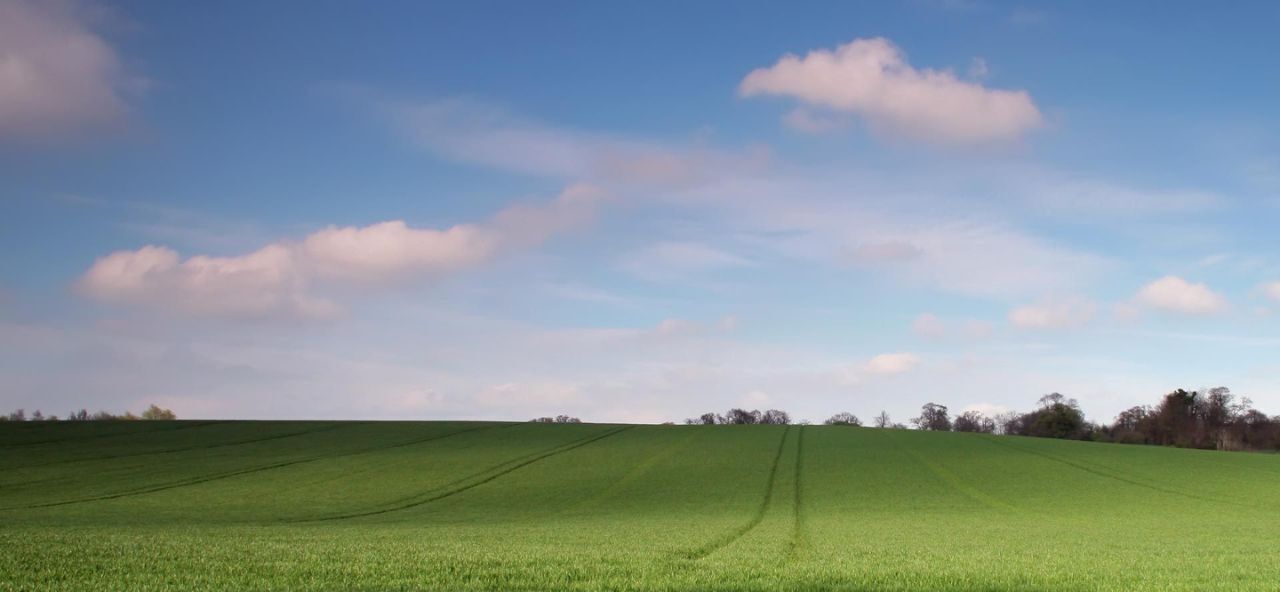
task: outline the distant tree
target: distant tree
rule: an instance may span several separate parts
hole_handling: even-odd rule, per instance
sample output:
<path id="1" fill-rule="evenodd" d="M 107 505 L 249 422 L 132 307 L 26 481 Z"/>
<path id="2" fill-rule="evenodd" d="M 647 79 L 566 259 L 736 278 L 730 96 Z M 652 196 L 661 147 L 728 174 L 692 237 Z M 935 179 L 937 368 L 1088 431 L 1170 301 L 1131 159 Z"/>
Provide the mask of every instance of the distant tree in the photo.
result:
<path id="1" fill-rule="evenodd" d="M 791 423 L 790 415 L 785 411 L 774 409 L 770 409 L 759 415 L 758 423 L 774 425 L 786 425 Z"/>
<path id="2" fill-rule="evenodd" d="M 44 421 L 45 417 L 40 409 L 35 410 L 31 416 L 31 421 Z"/>
<path id="3" fill-rule="evenodd" d="M 24 409 L 19 408 L 14 411 L 7 416 L 7 421 L 13 421 L 20 422 L 26 420 L 26 415 Z"/>
<path id="4" fill-rule="evenodd" d="M 151 404 L 149 408 L 142 413 L 141 418 L 145 420 L 173 420 L 177 419 L 176 414 L 171 410 L 161 408 L 154 404 Z"/>
<path id="5" fill-rule="evenodd" d="M 969 410 L 956 417 L 953 426 L 953 431 L 960 432 L 994 433 L 996 429 L 995 421 L 985 416 L 981 413 L 975 410 Z"/>
<path id="6" fill-rule="evenodd" d="M 942 405 L 930 402 L 922 406 L 921 411 L 921 415 L 911 420 L 917 429 L 935 431 L 951 431 L 951 423 L 947 407 Z"/>
<path id="7" fill-rule="evenodd" d="M 81 409 L 78 411 L 73 411 L 67 415 L 67 419 L 71 421 L 86 421 L 90 419 L 89 414 L 86 409 Z"/>
<path id="8" fill-rule="evenodd" d="M 1038 402 L 1040 407 L 1036 410 L 1019 417 L 1008 433 L 1027 436 L 1069 439 L 1089 439 L 1091 431 L 1076 400 L 1067 398 L 1059 393 L 1051 393 L 1040 398 Z"/>
<path id="9" fill-rule="evenodd" d="M 559 415 L 554 417 L 546 416 L 540 417 L 530 420 L 533 423 L 556 423 L 560 424 L 573 423 L 581 423 L 581 420 L 575 417 L 564 415 Z"/>
<path id="10" fill-rule="evenodd" d="M 1018 433 L 1019 421 L 1022 415 L 1015 411 L 1005 411 L 995 415 L 992 419 L 995 429 L 994 433 L 1005 435 L 1014 435 Z"/>
<path id="11" fill-rule="evenodd" d="M 832 416 L 823 422 L 826 425 L 835 425 L 858 426 L 862 425 L 861 420 L 854 414 L 847 412 L 841 412 Z"/>
<path id="12" fill-rule="evenodd" d="M 874 419 L 873 422 L 874 427 L 884 429 L 892 427 L 894 425 L 888 413 L 882 410 Z"/>
<path id="13" fill-rule="evenodd" d="M 714 425 L 719 422 L 716 413 L 705 413 L 695 418 L 689 418 L 685 420 L 685 424 L 690 425 Z"/>
<path id="14" fill-rule="evenodd" d="M 722 423 L 735 425 L 742 424 L 755 424 L 760 423 L 761 415 L 758 410 L 749 411 L 738 408 L 728 410 L 724 417 Z"/>
<path id="15" fill-rule="evenodd" d="M 666 421 L 661 423 L 661 425 L 668 426 L 672 426 L 676 425 L 676 423 L 672 421 Z"/>

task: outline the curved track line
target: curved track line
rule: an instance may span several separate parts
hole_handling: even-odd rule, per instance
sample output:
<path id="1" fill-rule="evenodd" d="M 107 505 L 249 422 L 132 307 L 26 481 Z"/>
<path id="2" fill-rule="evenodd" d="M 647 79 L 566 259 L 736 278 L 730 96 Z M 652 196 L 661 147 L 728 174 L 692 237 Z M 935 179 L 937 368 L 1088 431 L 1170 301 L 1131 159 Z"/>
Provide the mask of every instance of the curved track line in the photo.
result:
<path id="1" fill-rule="evenodd" d="M 295 465 L 356 455 L 408 446 L 437 440 L 479 430 L 506 427 L 520 424 L 503 424 L 496 426 L 484 426 L 466 429 L 435 436 L 361 450 L 329 455 L 323 455 L 218 473 L 211 475 L 104 495 L 54 502 L 0 508 L 0 511 L 9 510 L 42 508 L 109 500 L 146 494 L 210 482 L 242 475 L 266 471 Z"/>
<path id="2" fill-rule="evenodd" d="M 688 430 L 688 434 L 672 442 L 654 453 L 644 460 L 637 463 L 624 475 L 611 483 L 595 495 L 583 500 L 553 514 L 558 516 L 580 511 L 593 507 L 616 495 L 628 485 L 637 481 L 655 468 L 658 464 L 676 454 L 702 433 L 696 430 Z"/>
<path id="3" fill-rule="evenodd" d="M 1028 511 L 989 494 L 971 485 L 958 475 L 948 469 L 916 451 L 902 444 L 896 436 L 890 434 L 891 430 L 880 430 L 891 440 L 896 448 L 905 453 L 958 492 L 974 501 L 993 509 L 1003 510 L 1024 513 Z"/>
<path id="4" fill-rule="evenodd" d="M 104 460 L 110 460 L 143 456 L 160 455 L 197 450 L 203 450 L 257 443 L 274 440 L 310 434 L 350 426 L 361 425 L 357 422 L 343 422 L 331 425 L 324 425 L 310 429 L 264 437 L 207 445 L 202 445 L 146 452 L 92 457 L 55 461 L 51 462 L 11 467 L 7 467 L 6 470 L 26 469 Z"/>
<path id="5" fill-rule="evenodd" d="M 528 459 L 474 482 L 448 489 L 449 485 L 433 490 L 441 492 L 426 498 L 383 509 L 310 519 L 291 520 L 288 522 L 312 522 L 340 520 L 384 514 L 405 510 L 423 505 L 453 496 L 492 481 L 505 475 L 549 457 L 571 451 L 635 427 L 628 425 L 601 434 L 577 441 L 565 446 L 561 446 Z M 454 481 L 452 485 L 456 485 L 462 481 Z M 511 464 L 511 460 L 502 464 Z"/>
<path id="6" fill-rule="evenodd" d="M 740 539 L 762 522 L 773 498 L 773 492 L 777 471 L 785 444 L 792 426 L 788 425 L 784 431 L 773 459 L 766 485 L 765 494 L 760 505 L 752 517 L 746 524 L 703 546 L 683 554 L 685 558 L 696 561 L 702 559 Z"/>
<path id="7" fill-rule="evenodd" d="M 103 434 L 93 434 L 69 438 L 60 438 L 45 440 L 7 444 L 0 446 L 4 448 L 21 448 L 31 446 L 69 442 L 78 442 L 103 438 L 147 435 L 159 433 L 164 433 L 226 423 L 219 421 L 207 421 L 201 422 L 188 420 L 177 422 L 181 425 L 171 427 Z M 147 420 L 110 420 L 114 421 L 135 421 L 141 423 Z M 84 423 L 90 423 L 97 420 L 91 420 Z"/>
<path id="8" fill-rule="evenodd" d="M 1023 448 L 1009 443 L 996 440 L 999 436 L 989 436 L 982 438 L 989 442 L 1028 454 L 1048 459 L 1088 473 L 1156 491 L 1195 500 L 1224 504 L 1255 509 L 1270 510 L 1268 508 L 1179 491 L 1132 479 L 1074 461 L 1067 460 L 1050 454 Z"/>
<path id="9" fill-rule="evenodd" d="M 804 426 L 800 426 L 797 430 L 797 447 L 795 463 L 793 507 L 793 528 L 788 550 L 788 559 L 793 560 L 807 549 L 808 545 L 804 531 L 804 516 L 802 504 L 803 445 L 806 430 Z"/>
<path id="10" fill-rule="evenodd" d="M 514 464 L 523 462 L 541 455 L 557 451 L 565 447 L 590 439 L 592 434 L 578 439 L 560 443 L 511 458 L 434 487 L 396 499 L 381 503 L 382 508 L 377 510 L 384 510 L 390 507 L 397 507 L 401 505 L 414 503 L 437 493 L 485 476 Z M 347 516 L 346 514 L 296 519 L 285 519 L 286 522 L 304 522 L 320 520 L 336 519 Z"/>

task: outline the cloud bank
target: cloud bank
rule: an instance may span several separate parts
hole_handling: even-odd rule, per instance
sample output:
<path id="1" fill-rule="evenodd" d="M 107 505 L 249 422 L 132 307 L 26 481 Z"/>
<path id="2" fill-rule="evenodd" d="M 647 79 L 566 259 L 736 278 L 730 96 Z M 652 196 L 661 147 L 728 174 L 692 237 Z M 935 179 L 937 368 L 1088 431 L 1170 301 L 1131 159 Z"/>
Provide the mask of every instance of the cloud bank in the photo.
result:
<path id="1" fill-rule="evenodd" d="M 967 145 L 1015 139 L 1043 124 L 1043 117 L 1028 93 L 1022 90 L 990 89 L 978 83 L 960 79 L 952 71 L 913 68 L 899 48 L 885 38 L 858 39 L 831 50 L 814 50 L 804 56 L 786 55 L 771 67 L 755 69 L 740 82 L 739 91 L 742 96 L 776 95 L 797 99 L 808 108 L 861 115 L 877 130 L 915 140 L 941 144 Z M 806 131 L 827 131 L 837 119 L 816 115 L 804 110 L 786 116 L 791 128 Z"/>
<path id="2" fill-rule="evenodd" d="M 0 139 L 48 139 L 119 124 L 127 112 L 125 95 L 139 90 L 143 83 L 126 72 L 113 48 L 90 30 L 86 12 L 72 2 L 52 1 L 0 0 Z"/>
<path id="3" fill-rule="evenodd" d="M 98 259 L 77 283 L 82 294 L 100 301 L 199 316 L 230 318 L 288 317 L 305 319 L 331 317 L 341 309 L 334 303 L 315 294 L 317 284 L 332 283 L 371 285 L 454 272 L 481 264 L 500 253 L 534 246 L 591 218 L 604 194 L 592 186 L 571 186 L 549 203 L 538 205 L 516 205 L 503 210 L 484 224 L 460 224 L 443 230 L 410 227 L 399 219 L 360 227 L 330 227 L 314 232 L 300 241 L 282 240 L 245 255 L 229 257 L 192 256 L 183 261 L 177 252 L 164 246 L 147 246 L 133 251 L 120 251 Z"/>

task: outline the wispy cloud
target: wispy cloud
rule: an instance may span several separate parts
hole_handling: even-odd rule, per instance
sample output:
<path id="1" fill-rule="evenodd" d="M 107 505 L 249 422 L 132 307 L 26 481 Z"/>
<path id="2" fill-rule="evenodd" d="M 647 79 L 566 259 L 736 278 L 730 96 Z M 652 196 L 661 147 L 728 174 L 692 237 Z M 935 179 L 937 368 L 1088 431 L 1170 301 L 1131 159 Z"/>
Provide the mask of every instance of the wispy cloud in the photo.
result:
<path id="1" fill-rule="evenodd" d="M 483 100 L 456 97 L 425 101 L 413 101 L 381 98 L 372 100 L 379 111 L 389 117 L 391 124 L 423 147 L 447 159 L 520 173 L 578 181 L 667 189 L 680 188 L 700 184 L 727 168 L 755 168 L 768 164 L 768 150 L 755 148 L 739 153 L 731 153 L 707 147 L 695 139 L 682 146 L 669 143 L 559 127 L 515 115 L 505 109 Z"/>

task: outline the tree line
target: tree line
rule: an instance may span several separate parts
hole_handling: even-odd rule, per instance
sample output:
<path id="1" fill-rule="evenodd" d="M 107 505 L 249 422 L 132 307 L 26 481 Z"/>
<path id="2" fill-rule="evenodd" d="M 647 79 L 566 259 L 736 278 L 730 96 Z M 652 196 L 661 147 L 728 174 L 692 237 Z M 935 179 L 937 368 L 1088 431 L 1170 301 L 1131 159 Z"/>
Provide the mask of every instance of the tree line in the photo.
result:
<path id="1" fill-rule="evenodd" d="M 44 415 L 38 408 L 29 415 L 24 410 L 20 408 L 6 415 L 0 415 L 0 421 L 7 422 L 38 421 L 106 421 L 129 420 L 177 420 L 176 414 L 171 410 L 153 404 L 139 414 L 127 410 L 122 414 L 115 414 L 102 410 L 92 413 L 83 408 L 72 412 L 61 418 L 56 415 Z"/>
<path id="2" fill-rule="evenodd" d="M 983 433 L 1132 444 L 1142 444 L 1235 451 L 1280 451 L 1280 416 L 1270 416 L 1254 408 L 1248 397 L 1236 397 L 1226 386 L 1198 391 L 1176 390 L 1167 394 L 1154 406 L 1136 406 L 1122 411 L 1111 424 L 1088 422 L 1076 400 L 1055 392 L 1039 398 L 1035 409 L 1028 412 L 1008 411 L 989 416 L 973 409 L 953 416 L 947 406 L 932 402 L 923 405 L 919 416 L 910 419 L 910 424 L 919 430 Z M 683 422 L 689 425 L 787 424 L 793 422 L 789 413 L 774 409 L 763 411 L 734 408 L 723 414 L 709 412 Z M 863 422 L 853 413 L 839 412 L 824 420 L 823 425 L 863 426 Z M 869 426 L 884 429 L 907 429 L 908 425 L 893 422 L 887 412 L 881 411 Z"/>

